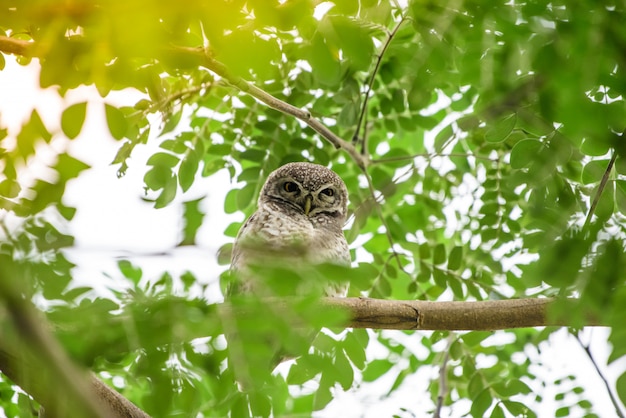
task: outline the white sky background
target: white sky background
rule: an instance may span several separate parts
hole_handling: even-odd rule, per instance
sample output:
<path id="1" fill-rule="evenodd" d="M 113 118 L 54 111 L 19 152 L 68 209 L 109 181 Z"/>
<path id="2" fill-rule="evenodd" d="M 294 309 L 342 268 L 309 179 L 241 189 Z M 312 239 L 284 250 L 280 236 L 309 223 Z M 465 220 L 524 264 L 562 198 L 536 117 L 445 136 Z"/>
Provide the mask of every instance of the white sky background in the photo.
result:
<path id="1" fill-rule="evenodd" d="M 222 234 L 225 226 L 234 221 L 241 221 L 241 216 L 226 215 L 223 210 L 224 197 L 231 186 L 227 174 L 222 172 L 208 180 L 198 175 L 192 188 L 183 196 L 179 195 L 167 208 L 155 210 L 150 203 L 142 201 L 145 161 L 157 148 L 160 140 L 154 140 L 147 146 L 136 146 L 126 176 L 120 179 L 116 177 L 117 166 L 110 165 L 121 143 L 111 139 L 104 117 L 103 101 L 117 105 L 131 105 L 141 96 L 136 92 L 113 93 L 105 99 L 101 98 L 94 88 L 80 88 L 61 98 L 53 89 L 43 90 L 38 89 L 38 65 L 36 60 L 26 68 L 18 65 L 8 55 L 6 68 L 0 72 L 0 127 L 8 127 L 13 138 L 33 108 L 37 108 L 49 130 L 59 132 L 60 113 L 71 104 L 89 100 L 87 118 L 80 136 L 70 143 L 70 153 L 93 167 L 68 184 L 64 203 L 79 209 L 68 230 L 76 239 L 76 248 L 69 253 L 71 260 L 78 264 L 75 276 L 79 282 L 100 289 L 120 275 L 116 267 L 118 259 L 126 257 L 141 266 L 146 278 L 156 278 L 165 271 L 177 274 L 189 269 L 204 283 L 214 284 L 210 297 L 218 297 L 217 277 L 223 267 L 217 267 L 216 254 L 219 247 L 229 240 Z M 593 402 L 596 413 L 602 417 L 614 417 L 615 413 L 601 380 L 578 344 L 564 329 L 550 338 L 550 344 L 540 344 L 540 355 L 533 349 L 526 350 L 526 356 L 540 359 L 542 366 L 531 370 L 549 383 L 573 374 L 579 378 L 571 384 L 542 388 L 527 381 L 544 399 L 538 410 L 540 418 L 553 416 L 557 407 L 576 404 L 577 395 L 567 395 L 564 404 L 556 404 L 553 399 L 557 393 L 579 385 L 585 387 L 585 396 Z M 359 385 L 347 393 L 337 392 L 337 398 L 317 417 L 383 417 L 398 413 L 402 416 L 424 416 L 432 407 L 427 391 L 429 379 L 437 376 L 437 369 L 422 368 L 418 374 L 407 379 L 403 388 L 388 399 L 381 399 L 392 384 L 397 373 L 390 373 L 375 383 Z M 206 220 L 198 233 L 198 247 L 174 248 L 180 239 L 182 203 L 205 195 L 209 197 L 202 202 Z M 606 343 L 608 329 L 597 328 L 585 331 L 585 338 L 592 341 L 592 353 L 612 384 L 626 367 L 623 361 L 606 368 L 606 360 L 610 351 Z M 444 408 L 443 417 L 460 417 L 468 408 L 467 403 Z M 52 148 L 62 150 L 68 141 L 59 134 L 53 139 Z M 384 350 L 375 346 L 368 350 L 368 359 L 385 356 Z M 400 332 L 388 332 L 404 342 L 410 341 L 410 336 Z M 414 351 L 419 357 L 425 349 L 414 343 Z M 409 412 L 402 414 L 399 408 L 406 408 Z"/>

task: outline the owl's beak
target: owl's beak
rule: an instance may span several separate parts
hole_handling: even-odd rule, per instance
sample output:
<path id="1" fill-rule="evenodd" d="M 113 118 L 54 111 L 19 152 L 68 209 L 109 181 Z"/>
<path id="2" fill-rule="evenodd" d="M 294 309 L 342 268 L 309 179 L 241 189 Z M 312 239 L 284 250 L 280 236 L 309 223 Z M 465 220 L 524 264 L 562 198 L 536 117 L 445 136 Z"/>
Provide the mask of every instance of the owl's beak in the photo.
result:
<path id="1" fill-rule="evenodd" d="M 307 217 L 312 207 L 312 201 L 313 197 L 311 195 L 307 195 L 305 198 L 304 205 L 304 212 Z"/>

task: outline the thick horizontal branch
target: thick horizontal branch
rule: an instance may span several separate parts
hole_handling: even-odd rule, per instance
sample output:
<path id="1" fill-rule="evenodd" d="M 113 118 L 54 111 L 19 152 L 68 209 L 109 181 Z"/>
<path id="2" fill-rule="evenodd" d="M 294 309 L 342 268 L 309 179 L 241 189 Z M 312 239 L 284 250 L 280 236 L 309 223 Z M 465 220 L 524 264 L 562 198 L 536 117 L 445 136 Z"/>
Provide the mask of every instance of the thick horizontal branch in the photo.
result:
<path id="1" fill-rule="evenodd" d="M 494 330 L 546 326 L 570 326 L 568 318 L 549 315 L 550 308 L 557 303 L 577 303 L 575 299 L 560 301 L 548 298 L 536 299 L 518 299 L 491 301 L 453 302 L 409 301 L 386 300 L 362 298 L 323 298 L 320 303 L 326 308 L 348 311 L 349 320 L 343 325 L 348 328 L 362 328 L 404 330 Z M 588 318 L 585 325 L 594 326 L 603 325 L 593 318 Z"/>

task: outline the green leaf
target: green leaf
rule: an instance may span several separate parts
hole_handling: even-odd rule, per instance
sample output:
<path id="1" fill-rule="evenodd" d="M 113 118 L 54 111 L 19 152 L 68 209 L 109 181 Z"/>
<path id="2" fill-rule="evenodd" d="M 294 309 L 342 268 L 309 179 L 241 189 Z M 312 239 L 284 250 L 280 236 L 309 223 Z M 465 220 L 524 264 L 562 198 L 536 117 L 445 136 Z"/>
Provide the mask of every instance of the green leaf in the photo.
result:
<path id="1" fill-rule="evenodd" d="M 599 182 L 602 178 L 608 166 L 609 160 L 605 159 L 603 160 L 593 160 L 587 163 L 584 167 L 582 173 L 582 183 L 587 184 Z"/>
<path id="2" fill-rule="evenodd" d="M 346 354 L 352 362 L 357 368 L 361 370 L 365 367 L 366 363 L 366 359 L 365 348 L 361 343 L 356 336 L 354 332 L 349 332 L 346 336 L 342 343 L 342 346 Z"/>
<path id="3" fill-rule="evenodd" d="M 611 143 L 605 140 L 600 140 L 596 138 L 585 138 L 581 144 L 580 151 L 586 155 L 591 156 L 603 156 L 607 154 L 610 148 Z"/>
<path id="4" fill-rule="evenodd" d="M 91 167 L 83 162 L 73 157 L 66 153 L 62 153 L 58 155 L 58 159 L 54 167 L 54 168 L 59 174 L 60 179 L 62 183 L 64 183 L 71 179 L 78 177 L 81 172 Z"/>
<path id="5" fill-rule="evenodd" d="M 17 197 L 21 189 L 19 183 L 10 179 L 6 179 L 0 182 L 0 195 L 9 198 L 13 198 Z"/>
<path id="6" fill-rule="evenodd" d="M 168 153 L 159 152 L 154 154 L 150 157 L 146 163 L 149 166 L 157 166 L 171 168 L 176 166 L 180 162 L 179 157 Z"/>
<path id="7" fill-rule="evenodd" d="M 139 267 L 134 265 L 128 260 L 118 260 L 118 267 L 120 271 L 125 277 L 129 279 L 136 285 L 137 285 L 142 277 L 142 269 Z"/>
<path id="8" fill-rule="evenodd" d="M 189 152 L 182 161 L 179 168 L 178 175 L 179 183 L 183 191 L 184 192 L 188 190 L 194 182 L 195 176 L 198 170 L 199 166 L 199 161 L 196 152 Z"/>
<path id="9" fill-rule="evenodd" d="M 512 169 L 520 169 L 526 167 L 536 161 L 537 155 L 544 145 L 540 141 L 532 139 L 527 139 L 518 142 L 512 147 L 510 160 Z"/>
<path id="10" fill-rule="evenodd" d="M 238 210 L 237 201 L 237 196 L 240 190 L 241 189 L 231 189 L 226 195 L 224 202 L 224 210 L 227 214 L 231 214 L 236 212 Z"/>
<path id="11" fill-rule="evenodd" d="M 254 392 L 249 394 L 250 408 L 253 416 L 258 417 L 269 417 L 271 410 L 271 404 L 269 399 L 266 395 L 259 392 Z"/>
<path id="12" fill-rule="evenodd" d="M 566 406 L 558 408 L 555 412 L 555 417 L 569 417 L 570 415 L 570 408 L 567 406 Z"/>
<path id="13" fill-rule="evenodd" d="M 435 248 L 434 252 L 433 261 L 434 264 L 438 265 L 442 264 L 446 262 L 446 254 L 445 245 L 443 244 L 438 244 Z"/>
<path id="14" fill-rule="evenodd" d="M 337 376 L 338 381 L 344 390 L 348 390 L 351 388 L 354 378 L 354 373 L 353 369 L 345 355 L 341 349 L 335 352 L 334 366 Z"/>
<path id="15" fill-rule="evenodd" d="M 492 418 L 504 418 L 505 416 L 504 412 L 499 402 L 498 404 L 496 404 L 490 416 Z"/>
<path id="16" fill-rule="evenodd" d="M 367 28 L 361 25 L 356 21 L 343 16 L 332 16 L 331 23 L 337 35 L 336 40 L 339 46 L 342 50 L 344 54 L 344 58 L 351 62 L 355 69 L 365 71 L 369 69 L 372 60 L 373 46 L 372 39 Z"/>
<path id="17" fill-rule="evenodd" d="M 341 73 L 341 68 L 338 61 L 338 57 L 331 52 L 324 38 L 318 33 L 316 33 L 311 41 L 310 47 L 308 49 L 308 59 L 313 69 L 314 67 L 313 76 L 323 84 L 333 86 L 337 84 L 340 79 Z"/>
<path id="18" fill-rule="evenodd" d="M 160 134 L 160 136 L 162 136 L 174 130 L 178 125 L 182 116 L 182 109 L 170 115 L 169 115 L 166 120 L 162 130 Z"/>
<path id="19" fill-rule="evenodd" d="M 113 138 L 120 140 L 125 137 L 128 130 L 128 124 L 125 116 L 123 112 L 119 109 L 109 104 L 105 104 L 105 112 L 107 124 L 110 132 Z"/>
<path id="20" fill-rule="evenodd" d="M 516 124 L 517 120 L 517 114 L 513 113 L 504 117 L 497 121 L 495 125 L 487 130 L 485 134 L 485 140 L 492 143 L 499 142 L 506 140 L 513 130 Z"/>
<path id="21" fill-rule="evenodd" d="M 616 194 L 615 196 L 616 204 L 618 209 L 622 214 L 626 214 L 626 181 L 622 180 L 615 180 L 615 186 L 616 184 L 615 190 Z"/>
<path id="22" fill-rule="evenodd" d="M 36 142 L 42 139 L 46 142 L 49 142 L 52 136 L 48 131 L 36 110 L 32 110 L 29 121 L 23 125 L 21 130 L 17 136 L 17 152 L 24 162 L 33 154 L 35 153 L 35 146 Z"/>
<path id="23" fill-rule="evenodd" d="M 205 215 L 205 213 L 200 210 L 200 206 L 206 197 L 201 197 L 201 198 L 183 203 L 183 219 L 184 223 L 183 228 L 183 239 L 179 245 L 195 245 L 196 241 L 196 235 L 203 222 Z"/>
<path id="24" fill-rule="evenodd" d="M 85 121 L 87 102 L 83 102 L 72 105 L 64 110 L 61 117 L 61 127 L 65 135 L 70 139 L 75 139 L 79 134 Z"/>
<path id="25" fill-rule="evenodd" d="M 157 165 L 150 169 L 144 176 L 144 182 L 148 189 L 156 191 L 164 188 L 166 184 L 173 174 L 171 169 L 161 165 Z"/>
<path id="26" fill-rule="evenodd" d="M 616 384 L 616 390 L 619 397 L 622 403 L 622 404 L 626 404 L 626 373 L 622 373 L 617 379 Z"/>
<path id="27" fill-rule="evenodd" d="M 512 401 L 508 400 L 504 400 L 502 403 L 509 412 L 515 416 L 524 416 L 526 415 L 533 416 L 535 414 L 529 415 L 530 410 L 529 410 L 528 406 L 520 402 Z"/>
<path id="28" fill-rule="evenodd" d="M 473 399 L 479 395 L 485 388 L 485 387 L 482 375 L 479 373 L 474 373 L 469 382 L 467 389 L 469 398 Z"/>
<path id="29" fill-rule="evenodd" d="M 162 149 L 170 151 L 177 154 L 182 154 L 188 151 L 189 149 L 185 143 L 182 140 L 168 139 L 162 142 L 159 146 Z"/>
<path id="30" fill-rule="evenodd" d="M 448 269 L 451 270 L 457 270 L 461 267 L 463 254 L 463 247 L 459 246 L 455 246 L 450 252 L 448 259 Z"/>
<path id="31" fill-rule="evenodd" d="M 485 389 L 475 398 L 472 400 L 472 404 L 470 410 L 471 415 L 474 417 L 483 417 L 488 409 L 492 405 L 493 399 L 489 389 Z"/>
<path id="32" fill-rule="evenodd" d="M 256 183 L 249 183 L 241 189 L 238 192 L 236 196 L 236 206 L 238 210 L 244 210 L 251 204 L 253 199 L 255 195 L 256 187 Z"/>
<path id="33" fill-rule="evenodd" d="M 447 125 L 436 135 L 435 140 L 435 151 L 439 152 L 443 151 L 445 146 L 446 147 L 452 142 L 451 139 L 454 135 L 453 129 L 451 125 Z"/>
<path id="34" fill-rule="evenodd" d="M 176 195 L 177 191 L 177 180 L 175 175 L 171 172 L 171 176 L 167 178 L 162 191 L 155 201 L 155 207 L 156 209 L 165 207 L 172 202 Z"/>
<path id="35" fill-rule="evenodd" d="M 367 364 L 367 366 L 363 372 L 363 380 L 367 382 L 371 382 L 375 381 L 383 375 L 385 374 L 392 368 L 393 364 L 391 361 L 384 359 L 375 359 Z"/>

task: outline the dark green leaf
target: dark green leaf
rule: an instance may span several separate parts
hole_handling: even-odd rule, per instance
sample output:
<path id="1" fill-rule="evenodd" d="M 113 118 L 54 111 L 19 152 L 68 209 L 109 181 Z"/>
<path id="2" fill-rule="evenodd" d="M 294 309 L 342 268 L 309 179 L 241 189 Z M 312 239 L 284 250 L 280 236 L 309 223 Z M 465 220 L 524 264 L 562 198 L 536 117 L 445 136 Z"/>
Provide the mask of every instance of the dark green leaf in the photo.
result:
<path id="1" fill-rule="evenodd" d="M 604 174 L 608 165 L 609 160 L 592 160 L 584 166 L 582 174 L 582 184 L 588 184 L 598 182 L 600 181 Z"/>
<path id="2" fill-rule="evenodd" d="M 535 161 L 536 161 L 537 155 L 543 146 L 540 141 L 532 139 L 526 139 L 528 140 L 523 140 L 516 143 L 511 151 L 511 167 L 517 169 L 523 168 L 528 166 Z"/>
<path id="3" fill-rule="evenodd" d="M 626 373 L 622 373 L 617 379 L 616 384 L 616 390 L 619 397 L 622 403 L 622 404 L 626 404 Z"/>
<path id="4" fill-rule="evenodd" d="M 463 247 L 457 246 L 456 246 L 452 248 L 448 257 L 448 269 L 451 270 L 457 270 L 461 267 L 463 254 Z"/>
<path id="5" fill-rule="evenodd" d="M 507 139 L 513 130 L 516 124 L 517 119 L 517 115 L 514 113 L 504 117 L 497 121 L 493 127 L 488 128 L 485 134 L 485 140 L 489 142 L 501 142 Z"/>
<path id="6" fill-rule="evenodd" d="M 438 265 L 442 264 L 446 262 L 446 250 L 444 244 L 438 244 L 435 248 L 434 252 L 433 261 L 434 264 Z"/>

